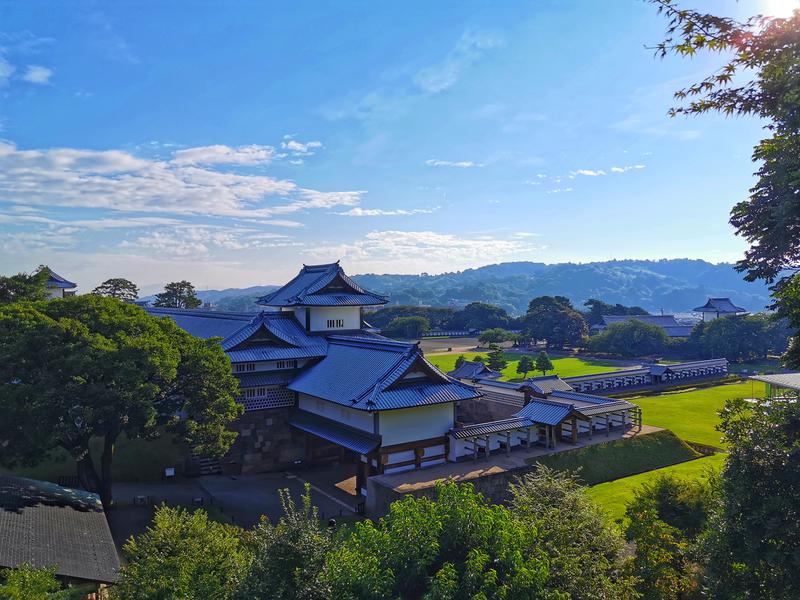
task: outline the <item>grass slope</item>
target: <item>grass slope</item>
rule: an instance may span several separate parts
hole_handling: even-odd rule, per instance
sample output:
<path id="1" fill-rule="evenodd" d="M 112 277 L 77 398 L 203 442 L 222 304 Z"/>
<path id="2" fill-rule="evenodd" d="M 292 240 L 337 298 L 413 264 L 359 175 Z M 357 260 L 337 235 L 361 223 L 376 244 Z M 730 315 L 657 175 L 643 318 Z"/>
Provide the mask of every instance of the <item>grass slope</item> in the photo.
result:
<path id="1" fill-rule="evenodd" d="M 698 458 L 699 454 L 688 446 L 671 431 L 660 431 L 654 433 L 635 437 L 615 440 L 605 443 L 597 444 L 529 460 L 531 464 L 538 463 L 554 469 L 575 471 L 580 469 L 580 477 L 586 485 L 592 485 L 631 475 Z"/>
<path id="2" fill-rule="evenodd" d="M 590 497 L 605 509 L 613 519 L 620 519 L 624 516 L 624 512 L 627 504 L 633 497 L 636 490 L 643 484 L 661 474 L 671 474 L 685 479 L 698 480 L 707 479 L 710 468 L 720 470 L 724 464 L 726 454 L 719 453 L 710 456 L 623 478 L 596 485 L 588 490 Z"/>
<path id="3" fill-rule="evenodd" d="M 643 423 L 671 430 L 681 439 L 717 447 L 724 447 L 720 433 L 714 429 L 720 421 L 717 413 L 724 405 L 726 400 L 741 397 L 755 397 L 765 394 L 765 385 L 759 382 L 748 381 L 743 383 L 721 385 L 707 388 L 675 393 L 666 392 L 656 395 L 631 398 L 629 400 L 643 408 Z"/>
<path id="4" fill-rule="evenodd" d="M 624 367 L 602 360 L 571 357 L 555 358 L 550 357 L 555 369 L 546 373 L 550 375 L 556 374 L 563 378 L 573 376 L 600 373 L 619 370 Z M 425 356 L 433 364 L 445 372 L 453 370 L 458 356 L 463 355 L 468 360 L 472 360 L 479 355 L 486 356 L 488 352 L 467 352 L 463 353 L 457 353 L 430 355 Z M 521 375 L 515 370 L 522 354 L 506 352 L 504 355 L 509 364 L 502 372 L 502 379 L 507 380 L 523 379 Z M 528 373 L 529 377 L 541 375 L 538 371 Z M 537 354 L 531 352 L 530 356 L 535 359 Z"/>

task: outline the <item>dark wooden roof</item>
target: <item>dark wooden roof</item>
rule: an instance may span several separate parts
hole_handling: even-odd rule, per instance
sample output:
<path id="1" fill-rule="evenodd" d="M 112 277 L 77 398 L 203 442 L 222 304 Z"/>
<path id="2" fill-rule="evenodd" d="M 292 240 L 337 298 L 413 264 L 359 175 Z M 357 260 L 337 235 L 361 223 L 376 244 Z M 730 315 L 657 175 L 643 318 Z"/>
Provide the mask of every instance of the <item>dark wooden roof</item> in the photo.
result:
<path id="1" fill-rule="evenodd" d="M 56 566 L 56 573 L 64 577 L 113 584 L 117 579 L 120 565 L 114 543 L 98 495 L 82 491 L 66 488 L 47 482 L 24 478 L 0 476 L 0 567 L 13 568 L 27 562 L 37 567 Z"/>

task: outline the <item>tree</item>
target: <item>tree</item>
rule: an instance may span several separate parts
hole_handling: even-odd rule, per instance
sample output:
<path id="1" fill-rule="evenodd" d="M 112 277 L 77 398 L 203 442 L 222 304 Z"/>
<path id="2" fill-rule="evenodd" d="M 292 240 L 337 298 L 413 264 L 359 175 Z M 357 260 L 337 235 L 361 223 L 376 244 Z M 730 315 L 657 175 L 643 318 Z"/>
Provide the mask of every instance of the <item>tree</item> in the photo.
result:
<path id="1" fill-rule="evenodd" d="M 186 280 L 166 284 L 164 292 L 157 294 L 153 306 L 157 307 L 176 308 L 185 308 L 189 309 L 201 306 L 202 302 L 196 295 L 194 286 Z"/>
<path id="2" fill-rule="evenodd" d="M 541 371 L 543 376 L 545 375 L 548 370 L 553 370 L 554 366 L 549 356 L 546 351 L 541 351 L 537 357 L 535 364 L 535 369 Z"/>
<path id="3" fill-rule="evenodd" d="M 577 600 L 631 599 L 637 597 L 633 589 L 635 580 L 625 574 L 626 562 L 623 539 L 618 529 L 608 522 L 602 509 L 592 502 L 575 474 L 553 470 L 540 466 L 535 472 L 525 474 L 517 483 L 510 486 L 512 498 L 510 511 L 521 521 L 538 531 L 537 547 L 546 553 L 550 566 L 550 577 L 547 584 L 548 591 L 568 593 L 570 598 Z"/>
<path id="4" fill-rule="evenodd" d="M 774 289 L 779 306 L 789 299 L 779 292 L 793 280 L 796 290 L 800 260 L 800 205 L 797 201 L 800 185 L 800 119 L 797 109 L 798 80 L 797 73 L 800 62 L 800 12 L 796 11 L 788 19 L 753 17 L 743 22 L 690 10 L 679 9 L 671 0 L 653 0 L 670 20 L 665 39 L 656 48 L 656 53 L 662 57 L 670 53 L 691 56 L 702 50 L 727 54 L 729 58 L 724 66 L 701 81 L 675 93 L 676 100 L 686 103 L 671 110 L 671 115 L 684 114 L 695 115 L 711 112 L 720 112 L 727 115 L 754 115 L 764 120 L 768 135 L 756 145 L 752 157 L 758 165 L 756 184 L 751 188 L 749 198 L 739 202 L 732 208 L 730 221 L 735 229 L 750 245 L 736 267 L 749 280 L 763 279 L 769 283 L 778 281 Z M 790 351 L 785 359 L 788 365 L 800 368 L 800 354 Z"/>
<path id="5" fill-rule="evenodd" d="M 408 495 L 390 505 L 388 515 L 376 522 L 367 520 L 355 524 L 351 535 L 334 546 L 326 561 L 325 573 L 331 587 L 331 598 L 352 600 L 361 599 L 415 598 L 455 600 L 465 598 L 553 598 L 547 592 L 548 569 L 546 556 L 540 548 L 537 529 L 532 523 L 518 519 L 514 512 L 505 507 L 488 503 L 470 484 L 441 483 L 436 486 L 436 499 Z"/>
<path id="6" fill-rule="evenodd" d="M 527 373 L 534 369 L 534 365 L 533 361 L 530 356 L 526 355 L 522 355 L 517 365 L 516 372 L 521 374 L 525 377 L 527 377 Z"/>
<path id="7" fill-rule="evenodd" d="M 132 282 L 123 278 L 113 278 L 105 281 L 91 292 L 96 295 L 114 298 L 127 302 L 132 302 L 138 299 L 139 291 L 137 286 Z"/>
<path id="8" fill-rule="evenodd" d="M 503 350 L 498 346 L 494 344 L 490 344 L 489 349 L 490 351 L 487 356 L 486 365 L 491 369 L 495 371 L 501 371 L 506 368 L 508 362 L 505 357 Z"/>
<path id="9" fill-rule="evenodd" d="M 466 305 L 463 310 L 455 312 L 447 323 L 447 327 L 451 329 L 477 329 L 481 330 L 491 328 L 508 328 L 510 324 L 511 319 L 505 310 L 498 306 L 482 302 L 473 302 Z"/>
<path id="10" fill-rule="evenodd" d="M 280 490 L 279 494 L 284 513 L 276 526 L 263 519 L 255 528 L 252 535 L 253 563 L 247 576 L 235 596 L 242 600 L 292 599 L 323 600 L 332 597 L 329 584 L 322 575 L 328 553 L 334 548 L 332 532 L 322 527 L 317 510 L 311 503 L 310 486 L 306 484 L 301 506 L 297 507 L 287 489 Z"/>
<path id="11" fill-rule="evenodd" d="M 225 427 L 243 411 L 237 402 L 238 382 L 231 372 L 230 363 L 217 341 L 194 338 L 169 319 L 154 318 L 139 307 L 108 298 L 86 295 L 30 304 L 11 304 L 0 307 L 0 381 L 8 382 L 0 388 L 0 436 L 4 449 L 0 459 L 6 466 L 34 465 L 46 460 L 53 449 L 62 448 L 76 460 L 79 480 L 87 490 L 98 492 L 106 509 L 110 505 L 114 444 L 122 433 L 130 439 L 154 437 L 165 427 L 193 445 L 199 454 L 221 456 L 231 446 L 236 434 Z M 99 473 L 90 442 L 97 437 L 101 442 Z"/>
<path id="12" fill-rule="evenodd" d="M 788 600 L 800 597 L 800 555 L 797 551 L 800 534 L 800 520 L 796 515 L 800 502 L 800 471 L 797 467 L 800 444 L 800 403 L 795 399 L 772 399 L 753 402 L 740 399 L 728 401 L 720 414 L 720 425 L 729 453 L 721 478 L 721 500 L 712 517 L 700 554 L 704 559 L 711 598 L 769 598 L 773 600 Z"/>
<path id="13" fill-rule="evenodd" d="M 611 324 L 601 333 L 589 338 L 587 345 L 590 350 L 627 357 L 635 357 L 648 356 L 664 352 L 669 343 L 669 339 L 663 328 L 634 319 L 627 321 Z"/>
<path id="14" fill-rule="evenodd" d="M 35 301 L 44 300 L 48 298 L 47 285 L 50 275 L 50 270 L 45 266 L 40 266 L 36 271 L 30 274 L 22 272 L 11 276 L 0 276 L 0 304 L 5 304 L 17 301 Z"/>
<path id="15" fill-rule="evenodd" d="M 455 362 L 455 367 L 456 369 L 460 367 L 464 364 L 466 360 L 463 354 L 458 356 Z"/>
<path id="16" fill-rule="evenodd" d="M 482 355 L 476 355 L 473 359 L 474 362 L 485 363 L 486 363 L 487 358 Z"/>
<path id="17" fill-rule="evenodd" d="M 243 537 L 244 532 L 236 527 L 211 521 L 204 510 L 189 511 L 180 507 L 172 508 L 162 505 L 156 510 L 152 523 L 143 534 L 126 542 L 123 548 L 128 563 L 122 570 L 120 580 L 114 588 L 114 597 L 126 600 L 148 600 L 154 598 L 165 600 L 228 600 L 246 574 L 251 558 Z"/>
<path id="18" fill-rule="evenodd" d="M 384 330 L 385 334 L 390 337 L 399 337 L 409 339 L 414 339 L 419 338 L 430 329 L 428 320 L 424 317 L 418 316 L 409 316 L 407 317 L 398 317 L 392 320 Z"/>
<path id="19" fill-rule="evenodd" d="M 716 357 L 724 357 L 731 361 L 740 361 L 766 357 L 771 342 L 767 330 L 768 322 L 767 318 L 757 315 L 736 315 L 715 319 L 705 324 L 700 340 L 701 347 L 705 356 Z"/>
<path id="20" fill-rule="evenodd" d="M 55 576 L 56 568 L 35 568 L 29 564 L 25 563 L 13 569 L 6 569 L 0 570 L 0 599 L 5 600 L 67 600 L 67 596 L 63 593 L 61 585 Z"/>
<path id="21" fill-rule="evenodd" d="M 482 344 L 498 344 L 509 340 L 509 332 L 501 328 L 492 328 L 484 330 L 479 336 L 478 341 Z"/>
<path id="22" fill-rule="evenodd" d="M 378 328 L 384 328 L 397 317 L 418 316 L 426 318 L 433 329 L 446 329 L 450 327 L 448 323 L 456 312 L 455 309 L 423 306 L 396 306 L 386 306 L 369 313 L 366 317 L 371 325 Z M 250 300 L 250 306 L 254 303 L 257 297 Z"/>
<path id="23" fill-rule="evenodd" d="M 582 315 L 571 304 L 567 298 L 559 296 L 543 296 L 531 300 L 527 313 L 523 318 L 526 333 L 535 339 L 546 340 L 548 344 L 561 349 L 566 345 L 579 345 L 589 330 Z"/>
<path id="24" fill-rule="evenodd" d="M 597 299 L 590 299 L 584 302 L 584 306 L 589 310 L 585 314 L 586 321 L 590 327 L 594 325 L 603 324 L 603 315 L 646 315 L 650 314 L 644 308 L 637 306 L 630 307 L 619 304 L 610 304 Z"/>

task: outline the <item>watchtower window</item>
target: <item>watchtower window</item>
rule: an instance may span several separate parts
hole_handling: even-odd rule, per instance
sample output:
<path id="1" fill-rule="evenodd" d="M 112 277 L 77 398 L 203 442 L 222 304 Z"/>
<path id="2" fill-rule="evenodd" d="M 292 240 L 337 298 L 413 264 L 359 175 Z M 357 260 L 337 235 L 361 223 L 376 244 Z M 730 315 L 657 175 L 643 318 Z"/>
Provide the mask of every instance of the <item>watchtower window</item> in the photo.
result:
<path id="1" fill-rule="evenodd" d="M 339 328 L 343 328 L 344 326 L 344 320 L 342 319 L 328 319 L 327 322 L 327 328 L 330 329 Z"/>

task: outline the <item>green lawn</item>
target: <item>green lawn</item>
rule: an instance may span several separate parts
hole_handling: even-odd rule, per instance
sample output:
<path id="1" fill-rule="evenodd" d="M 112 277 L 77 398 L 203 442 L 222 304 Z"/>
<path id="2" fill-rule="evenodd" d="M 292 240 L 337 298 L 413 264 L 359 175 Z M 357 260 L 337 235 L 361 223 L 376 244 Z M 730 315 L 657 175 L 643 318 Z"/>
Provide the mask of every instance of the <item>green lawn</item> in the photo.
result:
<path id="1" fill-rule="evenodd" d="M 743 383 L 727 384 L 696 390 L 673 393 L 668 392 L 653 396 L 645 396 L 628 399 L 641 407 L 643 411 L 643 423 L 669 429 L 684 440 L 723 448 L 720 432 L 714 430 L 719 421 L 717 412 L 724 406 L 726 400 L 739 397 L 751 397 L 760 396 L 765 393 L 765 387 L 763 383 L 750 381 Z"/>
<path id="2" fill-rule="evenodd" d="M 659 431 L 654 433 L 593 445 L 527 460 L 529 464 L 538 463 L 557 470 L 578 471 L 583 484 L 591 485 L 671 465 L 698 458 L 699 454 L 688 446 L 671 431 Z"/>
<path id="3" fill-rule="evenodd" d="M 589 490 L 590 497 L 604 508 L 613 519 L 622 519 L 627 504 L 633 497 L 634 493 L 641 485 L 660 474 L 670 473 L 682 478 L 695 480 L 707 479 L 709 469 L 719 469 L 723 466 L 726 454 L 720 453 L 714 455 L 691 461 L 623 478 L 593 486 Z"/>
<path id="4" fill-rule="evenodd" d="M 568 377 L 614 371 L 624 368 L 607 361 L 572 357 L 558 358 L 551 358 L 554 367 L 554 371 L 548 371 L 547 375 L 557 374 L 561 377 Z M 487 352 L 466 352 L 459 353 L 426 355 L 426 358 L 437 367 L 446 372 L 453 370 L 458 356 L 463 355 L 468 360 L 472 360 L 479 355 L 486 356 Z M 515 371 L 521 354 L 507 352 L 503 354 L 508 362 L 507 366 L 502 372 L 502 380 L 521 380 L 522 376 Z M 529 372 L 528 377 L 541 375 L 541 372 Z M 531 358 L 536 359 L 537 353 L 530 353 Z"/>
<path id="5" fill-rule="evenodd" d="M 114 481 L 157 481 L 162 478 L 165 466 L 176 467 L 176 474 L 182 474 L 184 467 L 184 461 L 188 453 L 187 445 L 174 442 L 174 436 L 166 434 L 154 440 L 129 440 L 123 435 L 115 447 L 112 469 Z M 74 476 L 76 472 L 75 461 L 64 451 L 53 452 L 52 458 L 34 467 L 10 469 L 0 468 L 0 473 L 57 482 L 60 476 Z M 100 439 L 91 441 L 95 459 L 99 461 L 101 448 Z M 95 466 L 99 468 L 97 461 Z"/>

